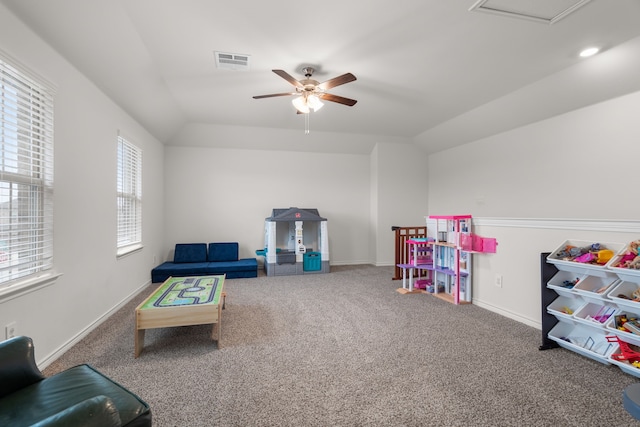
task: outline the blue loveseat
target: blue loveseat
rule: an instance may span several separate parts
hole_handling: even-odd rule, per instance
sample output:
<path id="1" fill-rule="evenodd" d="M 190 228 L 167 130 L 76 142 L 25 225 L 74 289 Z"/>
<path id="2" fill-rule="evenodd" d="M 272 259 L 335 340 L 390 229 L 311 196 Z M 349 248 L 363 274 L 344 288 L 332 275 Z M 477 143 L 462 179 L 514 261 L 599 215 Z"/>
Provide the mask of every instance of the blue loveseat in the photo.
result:
<path id="1" fill-rule="evenodd" d="M 163 282 L 171 276 L 176 277 L 208 275 L 225 275 L 228 279 L 257 277 L 258 265 L 256 258 L 249 258 L 239 259 L 239 246 L 237 242 L 224 242 L 220 243 L 184 243 L 175 245 L 173 262 L 167 261 L 151 270 L 152 283 Z"/>

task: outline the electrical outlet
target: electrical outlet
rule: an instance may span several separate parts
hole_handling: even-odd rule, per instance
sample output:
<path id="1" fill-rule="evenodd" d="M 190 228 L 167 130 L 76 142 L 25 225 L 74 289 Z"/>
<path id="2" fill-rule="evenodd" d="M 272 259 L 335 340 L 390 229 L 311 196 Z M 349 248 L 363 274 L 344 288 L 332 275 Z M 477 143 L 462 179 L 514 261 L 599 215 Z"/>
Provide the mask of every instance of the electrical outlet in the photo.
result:
<path id="1" fill-rule="evenodd" d="M 17 336 L 17 324 L 15 321 L 10 323 L 5 326 L 5 331 L 6 339 L 9 339 L 14 337 Z"/>
<path id="2" fill-rule="evenodd" d="M 495 279 L 495 286 L 501 288 L 502 288 L 502 283 L 503 279 L 502 275 L 498 274 L 496 274 Z"/>

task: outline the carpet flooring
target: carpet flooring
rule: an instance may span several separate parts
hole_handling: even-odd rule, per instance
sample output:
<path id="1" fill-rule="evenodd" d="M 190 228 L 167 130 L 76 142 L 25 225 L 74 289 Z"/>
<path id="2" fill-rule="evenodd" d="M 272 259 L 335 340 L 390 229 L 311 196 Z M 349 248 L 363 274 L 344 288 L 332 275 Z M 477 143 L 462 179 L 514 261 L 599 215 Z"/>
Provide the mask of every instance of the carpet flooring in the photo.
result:
<path id="1" fill-rule="evenodd" d="M 402 283 L 392 280 L 392 267 L 357 266 L 332 266 L 331 273 L 227 280 L 224 287 L 228 295 L 222 321 L 222 338 L 218 346 L 210 339 L 211 325 L 147 330 L 143 354 L 134 360 L 134 309 L 157 285 L 153 284 L 45 369 L 46 376 L 84 362 L 90 364 L 141 396 L 151 406 L 155 426 L 598 426 L 640 425 L 622 407 L 622 389 L 638 380 L 614 366 L 604 365 L 562 348 L 540 351 L 541 331 L 473 305 L 456 306 L 425 294 L 403 295 L 395 291 Z"/>

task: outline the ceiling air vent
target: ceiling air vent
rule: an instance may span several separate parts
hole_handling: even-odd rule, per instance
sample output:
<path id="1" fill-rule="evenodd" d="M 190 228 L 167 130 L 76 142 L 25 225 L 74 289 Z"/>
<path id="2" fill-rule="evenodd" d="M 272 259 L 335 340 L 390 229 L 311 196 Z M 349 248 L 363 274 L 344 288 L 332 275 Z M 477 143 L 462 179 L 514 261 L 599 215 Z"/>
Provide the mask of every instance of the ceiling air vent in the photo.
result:
<path id="1" fill-rule="evenodd" d="M 528 0 L 479 0 L 468 11 L 474 11 L 491 13 L 509 17 L 525 19 L 548 24 L 553 24 L 588 3 L 591 0 L 538 0 L 534 1 Z"/>
<path id="2" fill-rule="evenodd" d="M 224 69 L 228 69 L 244 71 L 249 70 L 250 55 L 228 53 L 215 51 L 216 64 L 217 68 Z"/>

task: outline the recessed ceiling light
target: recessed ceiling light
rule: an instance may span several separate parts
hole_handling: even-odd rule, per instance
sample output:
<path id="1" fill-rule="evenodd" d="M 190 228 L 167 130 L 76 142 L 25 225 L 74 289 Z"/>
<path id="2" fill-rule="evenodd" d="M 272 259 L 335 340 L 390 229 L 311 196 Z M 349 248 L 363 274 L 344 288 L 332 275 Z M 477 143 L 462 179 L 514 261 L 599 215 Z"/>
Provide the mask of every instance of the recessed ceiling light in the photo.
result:
<path id="1" fill-rule="evenodd" d="M 594 55 L 599 52 L 599 48 L 595 47 L 590 47 L 581 51 L 579 55 L 581 56 L 579 57 L 589 57 Z"/>

